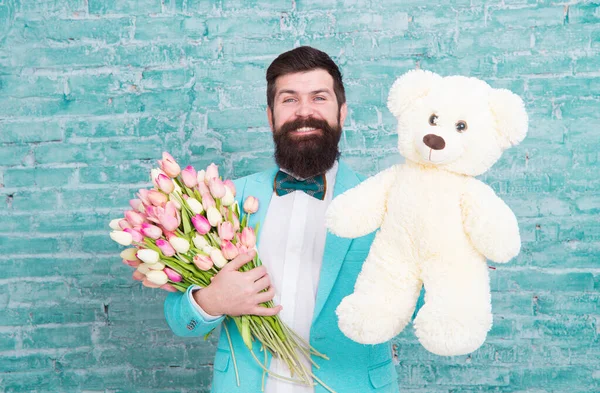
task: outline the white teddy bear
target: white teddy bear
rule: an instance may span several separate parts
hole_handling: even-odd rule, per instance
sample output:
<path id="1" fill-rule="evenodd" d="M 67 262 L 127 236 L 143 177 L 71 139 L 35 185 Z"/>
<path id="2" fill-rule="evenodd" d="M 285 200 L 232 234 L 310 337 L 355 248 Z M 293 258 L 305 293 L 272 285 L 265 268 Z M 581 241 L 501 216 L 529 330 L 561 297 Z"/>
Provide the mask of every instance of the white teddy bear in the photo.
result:
<path id="1" fill-rule="evenodd" d="M 492 88 L 482 80 L 459 76 L 442 77 L 429 71 L 413 70 L 398 78 L 391 89 L 387 105 L 398 121 L 398 148 L 405 161 L 379 173 L 333 200 L 327 212 L 327 225 L 331 232 L 341 237 L 354 238 L 363 236 L 379 228 L 355 286 L 354 293 L 344 298 L 336 311 L 342 332 L 354 341 L 369 344 L 385 342 L 400 333 L 411 320 L 422 285 L 425 285 L 425 302 L 414 320 L 415 333 L 422 345 L 432 353 L 447 356 L 470 353 L 482 345 L 492 325 L 490 285 L 486 258 L 499 263 L 507 262 L 519 253 L 521 245 L 518 224 L 514 214 L 489 186 L 474 178 L 488 170 L 499 158 L 504 150 L 522 141 L 527 133 L 528 119 L 522 100 L 509 90 Z"/>

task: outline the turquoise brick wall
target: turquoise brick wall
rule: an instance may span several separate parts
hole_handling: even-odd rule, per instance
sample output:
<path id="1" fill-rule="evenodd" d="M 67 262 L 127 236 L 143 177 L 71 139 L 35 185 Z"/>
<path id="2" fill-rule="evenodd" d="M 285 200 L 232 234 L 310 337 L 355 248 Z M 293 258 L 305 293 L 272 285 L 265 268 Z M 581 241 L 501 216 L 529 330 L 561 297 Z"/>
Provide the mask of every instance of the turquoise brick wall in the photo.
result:
<path id="1" fill-rule="evenodd" d="M 278 53 L 306 43 L 325 50 L 339 63 L 345 76 L 350 111 L 342 143 L 345 158 L 358 170 L 370 175 L 398 161 L 394 123 L 384 104 L 393 79 L 407 70 L 420 67 L 446 75 L 456 73 L 480 77 L 496 87 L 507 87 L 524 97 L 531 119 L 529 136 L 523 144 L 511 150 L 483 177 L 516 212 L 522 229 L 523 253 L 511 263 L 492 270 L 495 325 L 485 345 L 472 355 L 441 359 L 419 347 L 410 328 L 395 341 L 399 348 L 398 382 L 405 393 L 563 393 L 600 392 L 600 221 L 600 129 L 600 5 L 597 1 L 473 0 L 441 1 L 345 0 L 0 0 L 0 293 L 0 392 L 209 392 L 214 342 L 173 337 L 162 315 L 163 292 L 145 289 L 129 278 L 130 270 L 117 259 L 118 246 L 108 239 L 106 222 L 120 213 L 137 188 L 148 186 L 148 172 L 164 149 L 172 152 L 180 161 L 200 166 L 217 161 L 228 176 L 237 177 L 269 167 L 272 146 L 265 114 L 265 68 Z"/>

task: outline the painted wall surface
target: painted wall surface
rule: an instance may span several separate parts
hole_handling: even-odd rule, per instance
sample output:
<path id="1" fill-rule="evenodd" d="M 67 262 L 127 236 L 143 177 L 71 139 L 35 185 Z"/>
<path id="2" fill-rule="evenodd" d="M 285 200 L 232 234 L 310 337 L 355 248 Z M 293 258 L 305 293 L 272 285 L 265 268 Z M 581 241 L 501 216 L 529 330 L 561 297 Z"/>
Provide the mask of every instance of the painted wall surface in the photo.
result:
<path id="1" fill-rule="evenodd" d="M 0 392 L 208 392 L 215 341 L 175 338 L 164 321 L 162 306 L 165 292 L 141 288 L 118 258 L 119 247 L 108 238 L 108 221 L 123 212 L 137 188 L 149 186 L 148 174 L 163 150 L 171 151 L 180 162 L 200 167 L 216 161 L 228 177 L 239 177 L 271 166 L 272 144 L 265 112 L 265 69 L 278 53 L 306 43 L 326 51 L 342 66 L 350 109 L 342 141 L 343 156 L 357 170 L 370 175 L 397 162 L 395 120 L 385 106 L 388 91 L 396 76 L 418 67 L 446 75 L 459 74 L 481 77 L 493 86 L 509 88 L 524 98 L 530 117 L 530 133 L 525 142 L 510 151 L 481 179 L 490 184 L 518 215 L 524 246 L 518 259 L 491 271 L 495 325 L 484 347 L 469 356 L 443 358 L 427 353 L 418 345 L 410 328 L 395 340 L 399 351 L 398 375 L 402 393 L 499 393 L 600 392 L 600 221 L 600 5 L 597 1 L 467 0 L 429 2 L 382 0 L 0 0 Z"/>

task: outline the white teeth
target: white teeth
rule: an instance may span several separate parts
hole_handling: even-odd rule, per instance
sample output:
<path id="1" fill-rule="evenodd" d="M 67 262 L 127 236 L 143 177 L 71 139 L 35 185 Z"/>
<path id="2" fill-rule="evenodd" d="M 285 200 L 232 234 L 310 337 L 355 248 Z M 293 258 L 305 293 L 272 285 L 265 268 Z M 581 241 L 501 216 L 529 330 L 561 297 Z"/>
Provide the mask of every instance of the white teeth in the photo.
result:
<path id="1" fill-rule="evenodd" d="M 307 132 L 315 130 L 315 128 L 309 127 L 302 127 L 304 128 L 300 128 L 295 131 L 297 132 Z"/>

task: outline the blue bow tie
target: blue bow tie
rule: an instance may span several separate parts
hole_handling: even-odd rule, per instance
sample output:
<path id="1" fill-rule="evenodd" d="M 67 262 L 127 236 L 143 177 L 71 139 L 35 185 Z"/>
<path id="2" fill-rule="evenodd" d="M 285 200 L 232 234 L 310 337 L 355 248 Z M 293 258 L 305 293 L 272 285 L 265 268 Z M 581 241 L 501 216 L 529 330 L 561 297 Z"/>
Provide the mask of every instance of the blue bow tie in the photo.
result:
<path id="1" fill-rule="evenodd" d="M 284 172 L 278 171 L 274 181 L 274 190 L 278 196 L 282 196 L 298 190 L 303 192 L 319 200 L 324 200 L 326 189 L 326 182 L 324 174 L 319 175 L 302 180 L 299 180 Z"/>

